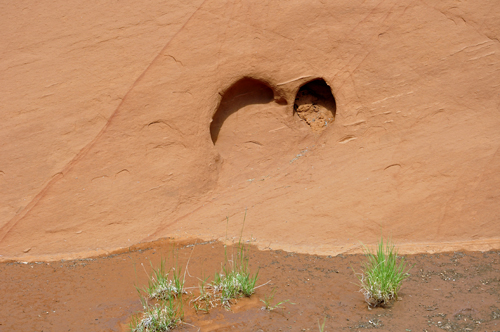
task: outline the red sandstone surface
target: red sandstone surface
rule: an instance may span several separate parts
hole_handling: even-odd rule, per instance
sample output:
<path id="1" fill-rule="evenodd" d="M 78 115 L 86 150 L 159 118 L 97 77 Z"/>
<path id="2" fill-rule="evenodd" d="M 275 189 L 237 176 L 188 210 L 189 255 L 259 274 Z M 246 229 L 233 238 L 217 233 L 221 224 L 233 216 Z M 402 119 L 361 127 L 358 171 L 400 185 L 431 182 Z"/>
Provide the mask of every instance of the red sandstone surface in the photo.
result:
<path id="1" fill-rule="evenodd" d="M 500 42 L 500 15 L 495 1 L 273 1 L 256 4 L 250 1 L 155 1 L 83 2 L 70 0 L 45 3 L 18 1 L 1 3 L 0 74 L 0 260 L 49 260 L 90 256 L 165 237 L 219 239 L 238 237 L 246 209 L 244 240 L 252 240 L 258 247 L 327 255 L 359 251 L 360 242 L 374 244 L 381 234 L 391 236 L 404 254 L 460 249 L 481 250 L 500 248 Z"/>

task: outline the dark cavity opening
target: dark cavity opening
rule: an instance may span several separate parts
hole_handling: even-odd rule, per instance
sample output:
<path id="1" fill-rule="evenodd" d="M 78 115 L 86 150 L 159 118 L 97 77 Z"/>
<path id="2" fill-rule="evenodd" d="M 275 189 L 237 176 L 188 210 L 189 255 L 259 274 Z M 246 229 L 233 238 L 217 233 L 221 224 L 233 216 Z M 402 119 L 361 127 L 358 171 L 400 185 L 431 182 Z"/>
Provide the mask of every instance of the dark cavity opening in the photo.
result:
<path id="1" fill-rule="evenodd" d="M 216 143 L 219 133 L 224 122 L 229 116 L 245 106 L 252 104 L 265 104 L 274 100 L 274 94 L 272 89 L 263 82 L 252 78 L 242 78 L 234 84 L 223 93 L 221 101 L 210 126 L 211 137 L 214 144 Z"/>
<path id="2" fill-rule="evenodd" d="M 302 86 L 297 93 L 294 104 L 294 114 L 295 114 L 309 125 L 313 131 L 321 131 L 334 121 L 336 112 L 336 103 L 330 88 L 323 79 L 316 79 Z"/>

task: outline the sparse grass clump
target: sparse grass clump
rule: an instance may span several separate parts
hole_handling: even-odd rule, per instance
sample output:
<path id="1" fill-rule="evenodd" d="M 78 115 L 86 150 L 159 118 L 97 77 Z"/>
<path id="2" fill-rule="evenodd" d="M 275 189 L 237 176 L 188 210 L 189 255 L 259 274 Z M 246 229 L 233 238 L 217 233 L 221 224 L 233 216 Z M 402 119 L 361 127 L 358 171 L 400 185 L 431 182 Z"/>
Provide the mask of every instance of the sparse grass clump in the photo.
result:
<path id="1" fill-rule="evenodd" d="M 187 293 L 184 286 L 188 264 L 182 277 L 180 268 L 174 267 L 166 273 L 165 266 L 165 261 L 161 259 L 160 266 L 156 269 L 152 267 L 152 273 L 148 275 L 148 285 L 142 288 L 137 288 L 143 308 L 142 312 L 133 317 L 130 327 L 131 332 L 153 332 L 168 331 L 182 323 L 183 315 L 183 295 L 191 297 L 191 293 Z M 252 275 L 249 268 L 249 259 L 246 248 L 240 237 L 237 253 L 229 259 L 226 245 L 225 249 L 225 259 L 220 272 L 216 273 L 212 282 L 208 282 L 208 278 L 200 279 L 199 294 L 190 301 L 196 311 L 209 313 L 210 309 L 219 305 L 228 308 L 232 305 L 232 301 L 238 298 L 251 296 L 255 291 L 258 276 L 258 272 Z"/>
<path id="2" fill-rule="evenodd" d="M 196 311 L 197 312 L 201 311 L 208 314 L 212 307 L 217 306 L 214 302 L 215 298 L 215 294 L 211 290 L 210 284 L 207 283 L 207 278 L 201 280 L 200 278 L 201 283 L 199 285 L 199 296 L 192 300 L 193 306 Z"/>
<path id="3" fill-rule="evenodd" d="M 323 322 L 321 325 L 318 319 L 318 327 L 320 332 L 324 332 L 325 330 L 326 318 L 324 318 Z"/>
<path id="4" fill-rule="evenodd" d="M 221 305 L 228 307 L 231 299 L 236 299 L 240 297 L 249 297 L 254 293 L 256 284 L 258 277 L 258 272 L 254 275 L 251 274 L 249 268 L 249 259 L 244 246 L 241 242 L 238 245 L 238 252 L 235 259 L 231 261 L 228 260 L 227 251 L 225 254 L 226 258 L 220 273 L 216 273 L 212 284 L 211 285 L 215 292 L 220 294 Z"/>
<path id="5" fill-rule="evenodd" d="M 216 272 L 213 280 L 210 284 L 207 279 L 201 280 L 199 287 L 200 295 L 191 301 L 196 310 L 208 313 L 210 309 L 219 305 L 228 308 L 231 306 L 231 301 L 243 297 L 249 297 L 255 292 L 256 284 L 258 277 L 258 272 L 252 275 L 249 268 L 249 258 L 246 252 L 245 247 L 240 241 L 238 244 L 238 251 L 235 258 L 229 260 L 227 252 L 227 248 L 225 248 L 225 261 L 222 265 L 221 272 Z"/>
<path id="6" fill-rule="evenodd" d="M 175 303 L 171 297 L 168 301 L 163 300 L 159 301 L 153 305 L 149 305 L 146 299 L 141 298 L 141 303 L 142 301 L 144 311 L 140 314 L 134 317 L 130 325 L 130 330 L 133 332 L 163 332 L 171 330 L 181 323 L 183 316 L 182 301 Z"/>
<path id="7" fill-rule="evenodd" d="M 287 302 L 290 302 L 291 304 L 295 304 L 293 303 L 292 303 L 288 299 L 277 303 L 273 305 L 272 302 L 274 298 L 276 292 L 276 288 L 273 288 L 270 294 L 266 295 L 264 299 L 260 299 L 260 301 L 264 303 L 264 306 L 260 309 L 264 310 L 271 311 L 278 309 L 284 308 L 283 304 Z"/>
<path id="8" fill-rule="evenodd" d="M 174 328 L 182 322 L 183 314 L 183 305 L 182 294 L 185 293 L 184 288 L 185 276 L 181 280 L 181 270 L 175 267 L 168 272 L 165 272 L 165 262 L 163 258 L 158 269 L 152 268 L 152 274 L 149 276 L 148 285 L 141 289 L 136 287 L 143 307 L 143 311 L 132 318 L 129 329 L 133 332 L 161 332 L 168 331 Z"/>
<path id="9" fill-rule="evenodd" d="M 156 269 L 153 268 L 153 272 L 148 281 L 148 286 L 144 288 L 145 293 L 149 296 L 150 299 L 163 300 L 169 300 L 173 298 L 176 298 L 184 292 L 184 279 L 181 279 L 180 274 L 181 270 L 177 268 L 172 268 L 171 272 L 165 273 L 165 263 L 163 258 L 160 263 L 160 267 Z M 171 273 L 171 277 L 169 276 Z"/>
<path id="10" fill-rule="evenodd" d="M 225 259 L 220 272 L 216 272 L 212 283 L 207 283 L 207 279 L 203 280 L 199 287 L 200 291 L 200 296 L 191 301 L 197 311 L 202 311 L 208 313 L 211 308 L 220 304 L 228 309 L 231 305 L 231 301 L 243 297 L 250 297 L 255 291 L 256 283 L 258 279 L 258 270 L 253 276 L 250 272 L 249 265 L 249 259 L 246 247 L 242 241 L 242 233 L 240 237 L 237 247 L 236 255 L 232 255 L 229 260 L 226 244 L 224 248 Z M 246 211 L 245 213 L 241 233 L 246 219 Z M 227 217 L 227 224 L 229 222 Z"/>
<path id="11" fill-rule="evenodd" d="M 397 252 L 394 245 L 388 241 L 384 247 L 383 237 L 379 243 L 377 251 L 374 255 L 370 250 L 365 249 L 365 253 L 367 260 L 364 265 L 364 270 L 358 277 L 360 282 L 361 290 L 363 293 L 366 301 L 370 307 L 386 306 L 396 300 L 403 281 L 410 275 L 408 273 L 411 268 L 406 263 L 404 257 L 400 258 L 398 264 L 398 259 Z"/>

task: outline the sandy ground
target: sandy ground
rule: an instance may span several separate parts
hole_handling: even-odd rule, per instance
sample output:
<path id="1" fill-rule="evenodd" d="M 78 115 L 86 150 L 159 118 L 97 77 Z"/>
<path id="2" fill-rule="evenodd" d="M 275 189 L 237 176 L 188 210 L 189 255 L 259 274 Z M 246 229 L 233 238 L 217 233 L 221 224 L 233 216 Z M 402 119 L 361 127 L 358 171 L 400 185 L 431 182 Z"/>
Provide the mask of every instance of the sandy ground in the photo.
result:
<path id="1" fill-rule="evenodd" d="M 339 256 L 335 257 L 298 254 L 275 250 L 261 251 L 249 246 L 250 265 L 253 272 L 259 270 L 259 285 L 263 284 L 250 299 L 241 299 L 231 310 L 215 309 L 208 314 L 197 314 L 186 306 L 185 324 L 175 329 L 181 331 L 318 331 L 317 323 L 326 319 L 326 331 L 362 331 L 370 328 L 385 331 L 500 331 L 500 252 L 458 252 L 407 256 L 408 262 L 414 265 L 409 278 L 404 282 L 399 300 L 390 307 L 369 310 L 356 284 L 357 280 L 353 270 L 360 271 L 364 257 L 360 255 Z M 152 265 L 157 267 L 162 256 L 167 262 L 167 266 L 173 266 L 173 243 L 163 241 L 116 255 L 82 260 L 29 263 L 13 262 L 0 264 L 2 307 L 0 311 L 0 331 L 126 331 L 129 319 L 141 306 L 134 285 L 145 286 Z M 224 256 L 224 247 L 216 242 L 193 245 L 182 243 L 176 245 L 176 259 L 180 266 L 185 266 L 189 258 L 187 286 L 198 286 L 197 276 L 211 276 L 220 269 Z M 263 303 L 259 300 L 270 294 L 274 287 L 276 291 L 274 302 L 290 300 L 283 308 L 271 312 L 262 310 Z M 185 295 L 186 303 L 193 296 Z"/>

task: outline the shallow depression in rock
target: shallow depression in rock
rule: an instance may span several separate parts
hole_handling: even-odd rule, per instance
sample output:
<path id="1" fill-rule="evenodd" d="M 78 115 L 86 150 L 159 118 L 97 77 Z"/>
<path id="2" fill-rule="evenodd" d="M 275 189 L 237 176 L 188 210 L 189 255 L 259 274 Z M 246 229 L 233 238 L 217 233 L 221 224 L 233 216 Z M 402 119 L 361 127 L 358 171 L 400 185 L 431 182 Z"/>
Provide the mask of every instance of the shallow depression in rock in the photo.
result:
<path id="1" fill-rule="evenodd" d="M 266 104 L 273 101 L 274 93 L 272 89 L 268 85 L 261 81 L 251 78 L 247 78 L 245 77 L 233 84 L 227 91 L 223 93 L 221 101 L 210 126 L 210 130 L 212 141 L 216 144 L 222 127 L 225 121 L 233 114 L 246 106 L 254 104 Z"/>
<path id="2" fill-rule="evenodd" d="M 240 177 L 249 178 L 267 175 L 273 165 L 289 161 L 301 142 L 311 132 L 298 119 L 294 118 L 289 106 L 266 82 L 252 78 L 245 77 L 233 84 L 223 93 L 218 107 L 214 114 L 210 129 L 211 137 L 216 149 L 224 161 L 224 176 L 233 180 Z"/>
<path id="3" fill-rule="evenodd" d="M 334 121 L 336 112 L 336 102 L 330 88 L 323 79 L 316 79 L 302 86 L 298 92 L 294 104 L 294 112 L 298 117 L 306 122 L 310 126 L 313 131 L 319 132 L 324 130 L 330 124 Z"/>

